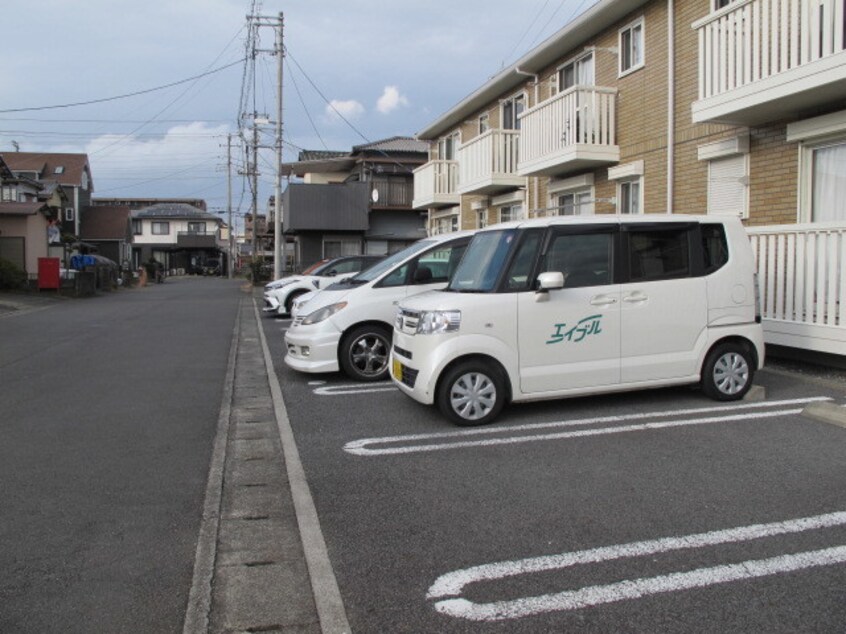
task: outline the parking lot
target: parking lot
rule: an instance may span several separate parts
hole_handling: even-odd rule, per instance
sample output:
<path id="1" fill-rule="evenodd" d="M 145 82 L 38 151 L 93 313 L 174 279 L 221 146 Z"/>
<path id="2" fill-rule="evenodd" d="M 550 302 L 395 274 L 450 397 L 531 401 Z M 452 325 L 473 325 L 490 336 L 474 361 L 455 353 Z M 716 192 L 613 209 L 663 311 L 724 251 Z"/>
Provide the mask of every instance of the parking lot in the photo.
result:
<path id="1" fill-rule="evenodd" d="M 285 320 L 264 318 L 263 326 L 352 630 L 360 632 L 717 631 L 842 631 L 846 610 L 846 429 L 802 415 L 811 403 L 846 404 L 843 383 L 767 369 L 756 376 L 758 398 L 734 404 L 717 404 L 690 387 L 511 406 L 491 427 L 455 428 L 434 409 L 416 404 L 387 383 L 352 383 L 339 374 L 307 375 L 294 372 L 282 363 Z"/>

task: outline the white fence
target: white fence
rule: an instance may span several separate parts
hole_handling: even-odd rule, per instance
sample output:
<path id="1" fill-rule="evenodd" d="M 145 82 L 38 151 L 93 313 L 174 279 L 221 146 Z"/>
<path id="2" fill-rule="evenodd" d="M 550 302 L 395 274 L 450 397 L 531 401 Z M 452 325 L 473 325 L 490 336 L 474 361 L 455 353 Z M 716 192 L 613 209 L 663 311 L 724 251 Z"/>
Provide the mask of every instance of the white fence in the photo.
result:
<path id="1" fill-rule="evenodd" d="M 512 180 L 516 179 L 519 140 L 520 132 L 516 130 L 490 130 L 461 145 L 458 151 L 459 175 L 459 186 L 463 190 L 499 181 Z"/>
<path id="2" fill-rule="evenodd" d="M 524 112 L 521 116 L 520 153 L 520 163 L 532 163 L 543 158 L 558 155 L 577 144 L 585 144 L 611 146 L 616 145 L 615 133 L 616 123 L 616 89 L 591 86 L 574 86 Z"/>
<path id="3" fill-rule="evenodd" d="M 759 288 L 766 340 L 770 343 L 842 355 L 846 354 L 846 280 L 846 224 L 819 223 L 818 224 L 774 226 L 747 229 L 755 255 L 759 279 Z"/>
<path id="4" fill-rule="evenodd" d="M 414 191 L 413 196 L 415 208 L 424 203 L 440 202 L 443 197 L 454 195 L 457 201 L 458 165 L 457 161 L 451 160 L 433 160 L 414 170 L 413 175 Z"/>
<path id="5" fill-rule="evenodd" d="M 699 51 L 699 98 L 704 99 L 790 70 L 844 50 L 844 0 L 739 0 L 691 25 L 698 31 Z"/>

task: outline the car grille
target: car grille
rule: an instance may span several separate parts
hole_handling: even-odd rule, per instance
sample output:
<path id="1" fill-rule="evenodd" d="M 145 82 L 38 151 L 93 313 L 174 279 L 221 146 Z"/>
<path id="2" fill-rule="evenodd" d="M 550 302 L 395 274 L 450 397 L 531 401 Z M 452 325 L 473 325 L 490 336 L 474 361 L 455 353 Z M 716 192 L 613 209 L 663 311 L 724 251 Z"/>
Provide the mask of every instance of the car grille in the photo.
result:
<path id="1" fill-rule="evenodd" d="M 292 322 L 291 327 L 296 327 L 301 325 L 303 321 L 304 317 L 302 316 L 297 316 Z"/>
<path id="2" fill-rule="evenodd" d="M 413 389 L 415 385 L 419 372 L 418 370 L 410 368 L 407 366 L 403 365 L 402 370 L 402 377 L 401 382 L 408 387 Z"/>

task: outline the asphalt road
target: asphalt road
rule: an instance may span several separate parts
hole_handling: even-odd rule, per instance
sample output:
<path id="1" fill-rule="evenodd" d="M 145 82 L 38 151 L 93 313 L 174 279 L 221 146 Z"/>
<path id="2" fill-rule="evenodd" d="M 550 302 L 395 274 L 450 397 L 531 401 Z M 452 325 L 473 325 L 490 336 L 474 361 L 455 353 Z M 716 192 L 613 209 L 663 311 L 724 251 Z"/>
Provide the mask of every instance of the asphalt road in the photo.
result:
<path id="1" fill-rule="evenodd" d="M 241 293 L 239 283 L 215 278 L 176 278 L 163 284 L 81 300 L 70 300 L 38 310 L 0 316 L 0 572 L 0 632 L 181 632 L 191 580 L 204 493 L 230 346 Z"/>
<path id="2" fill-rule="evenodd" d="M 465 431 L 448 424 L 435 409 L 416 404 L 386 384 L 352 384 L 340 375 L 302 375 L 282 364 L 284 320 L 263 320 L 292 425 L 352 630 L 358 632 L 844 632 L 846 609 L 846 429 L 807 418 L 800 413 L 811 398 L 846 403 L 844 382 L 816 381 L 791 372 L 763 371 L 755 381 L 767 392 L 765 401 L 720 406 L 693 389 L 683 388 L 513 406 L 492 426 Z"/>

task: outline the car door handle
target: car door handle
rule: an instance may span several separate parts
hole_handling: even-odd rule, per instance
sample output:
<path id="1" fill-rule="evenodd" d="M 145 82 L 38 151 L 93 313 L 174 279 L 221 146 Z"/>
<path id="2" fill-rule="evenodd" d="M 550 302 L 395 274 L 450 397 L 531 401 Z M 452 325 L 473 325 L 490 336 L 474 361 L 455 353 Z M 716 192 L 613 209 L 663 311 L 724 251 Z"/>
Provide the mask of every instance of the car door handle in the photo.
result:
<path id="1" fill-rule="evenodd" d="M 615 297 L 604 295 L 599 295 L 592 298 L 589 303 L 594 306 L 605 306 L 612 305 L 618 302 Z"/>
<path id="2" fill-rule="evenodd" d="M 623 297 L 623 301 L 630 303 L 636 303 L 645 302 L 648 298 L 647 294 L 637 291 Z"/>

